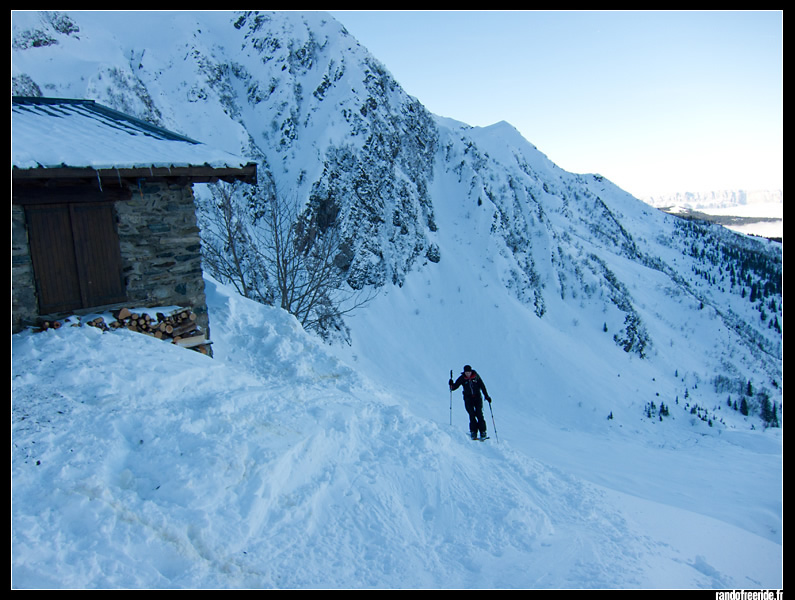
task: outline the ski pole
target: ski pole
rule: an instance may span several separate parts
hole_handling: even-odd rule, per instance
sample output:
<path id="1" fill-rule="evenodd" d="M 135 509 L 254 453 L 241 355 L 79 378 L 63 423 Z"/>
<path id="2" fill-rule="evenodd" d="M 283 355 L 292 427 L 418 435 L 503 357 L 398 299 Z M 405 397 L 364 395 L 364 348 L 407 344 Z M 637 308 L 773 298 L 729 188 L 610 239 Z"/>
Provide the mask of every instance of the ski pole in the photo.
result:
<path id="1" fill-rule="evenodd" d="M 450 424 L 452 427 L 452 388 L 451 386 L 450 393 Z M 453 371 L 451 369 L 450 374 L 450 380 L 452 380 Z"/>
<path id="2" fill-rule="evenodd" d="M 491 401 L 488 402 L 489 406 L 492 420 L 495 436 L 496 441 L 499 442 L 496 426 L 494 421 L 493 412 L 491 405 Z"/>

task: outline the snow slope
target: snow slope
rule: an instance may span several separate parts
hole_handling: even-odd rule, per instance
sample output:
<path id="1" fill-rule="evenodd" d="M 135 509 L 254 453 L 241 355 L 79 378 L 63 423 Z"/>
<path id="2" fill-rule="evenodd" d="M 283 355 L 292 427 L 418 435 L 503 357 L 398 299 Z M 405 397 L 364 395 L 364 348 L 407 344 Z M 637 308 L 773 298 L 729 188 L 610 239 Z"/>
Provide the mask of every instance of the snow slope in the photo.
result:
<path id="1" fill-rule="evenodd" d="M 773 501 L 767 521 L 780 532 L 754 532 L 739 519 L 720 514 L 770 502 L 767 484 L 748 487 L 742 480 L 726 495 L 722 474 L 710 461 L 745 459 L 780 465 L 780 442 L 769 432 L 752 434 L 753 444 L 709 437 L 684 439 L 663 450 L 671 460 L 645 465 L 644 456 L 661 437 L 642 442 L 625 430 L 611 447 L 611 432 L 574 437 L 553 430 L 540 445 L 555 443 L 558 466 L 519 432 L 498 385 L 492 385 L 499 437 L 484 443 L 468 441 L 457 396 L 450 427 L 446 373 L 418 399 L 416 387 L 378 386 L 361 359 L 355 368 L 332 356 L 282 311 L 246 301 L 212 279 L 207 281 L 216 357 L 212 359 L 139 334 L 68 326 L 42 333 L 23 332 L 12 337 L 12 586 L 66 588 L 468 588 L 781 587 L 781 513 Z M 643 498 L 645 488 L 690 459 L 701 467 L 701 478 L 657 490 L 656 499 Z M 621 461 L 624 482 L 593 483 L 568 466 Z M 693 499 L 710 489 L 715 517 L 677 500 L 683 494 Z"/>

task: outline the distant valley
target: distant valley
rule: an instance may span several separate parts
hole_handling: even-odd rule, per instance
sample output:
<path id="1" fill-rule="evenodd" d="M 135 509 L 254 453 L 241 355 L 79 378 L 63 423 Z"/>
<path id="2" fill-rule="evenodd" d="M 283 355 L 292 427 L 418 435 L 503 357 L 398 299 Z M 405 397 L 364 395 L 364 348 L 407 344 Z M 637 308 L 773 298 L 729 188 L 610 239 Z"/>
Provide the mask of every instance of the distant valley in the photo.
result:
<path id="1" fill-rule="evenodd" d="M 783 190 L 749 192 L 741 190 L 702 193 L 681 193 L 643 198 L 645 202 L 667 213 L 694 219 L 717 223 L 735 231 L 747 234 L 779 240 L 783 239 Z"/>

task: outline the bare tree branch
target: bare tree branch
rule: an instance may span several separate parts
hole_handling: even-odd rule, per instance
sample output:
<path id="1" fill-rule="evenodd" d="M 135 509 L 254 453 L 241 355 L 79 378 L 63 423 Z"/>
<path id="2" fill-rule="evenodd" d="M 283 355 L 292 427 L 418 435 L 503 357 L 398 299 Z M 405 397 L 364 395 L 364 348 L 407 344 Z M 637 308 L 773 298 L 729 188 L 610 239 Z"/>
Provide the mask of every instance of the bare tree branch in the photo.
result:
<path id="1" fill-rule="evenodd" d="M 286 200 L 272 189 L 267 193 L 257 189 L 255 201 L 256 210 L 245 206 L 241 191 L 233 185 L 219 184 L 213 187 L 213 200 L 202 205 L 204 250 L 206 262 L 212 274 L 225 282 L 231 282 L 242 295 L 269 304 L 275 303 L 295 316 L 304 328 L 315 331 L 327 338 L 336 332 L 348 339 L 343 317 L 364 306 L 376 296 L 374 289 L 355 290 L 347 283 L 345 270 L 340 267 L 341 240 L 338 229 L 333 223 L 321 228 L 310 218 L 307 211 L 300 213 L 297 200 Z"/>
<path id="2" fill-rule="evenodd" d="M 267 271 L 257 261 L 257 254 L 253 252 L 249 220 L 247 213 L 238 200 L 235 186 L 218 184 L 210 187 L 211 198 L 199 203 L 199 215 L 202 233 L 202 249 L 206 265 L 211 274 L 221 281 L 232 284 L 241 295 L 267 303 L 271 296 L 267 284 Z"/>

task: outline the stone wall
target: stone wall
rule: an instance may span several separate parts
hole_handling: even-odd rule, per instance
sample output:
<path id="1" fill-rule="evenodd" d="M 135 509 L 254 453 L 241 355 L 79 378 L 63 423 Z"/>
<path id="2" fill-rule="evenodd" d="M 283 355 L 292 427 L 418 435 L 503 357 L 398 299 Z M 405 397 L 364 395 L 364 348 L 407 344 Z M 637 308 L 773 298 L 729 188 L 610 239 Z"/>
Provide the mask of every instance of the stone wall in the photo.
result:
<path id="1" fill-rule="evenodd" d="M 192 189 L 189 185 L 149 184 L 143 183 L 140 189 L 134 189 L 131 200 L 116 203 L 118 230 L 127 297 L 131 304 L 142 306 L 159 306 L 174 305 L 191 307 L 198 317 L 197 321 L 206 332 L 209 326 L 201 262 L 200 234 L 196 219 Z"/>
<path id="2" fill-rule="evenodd" d="M 209 335 L 209 323 L 201 264 L 200 234 L 196 219 L 193 194 L 190 184 L 144 183 L 133 188 L 131 199 L 114 203 L 128 307 L 189 306 L 197 316 L 197 324 Z M 12 331 L 19 331 L 23 326 L 34 324 L 38 316 L 34 279 L 26 232 L 24 210 L 21 206 L 12 204 Z"/>

